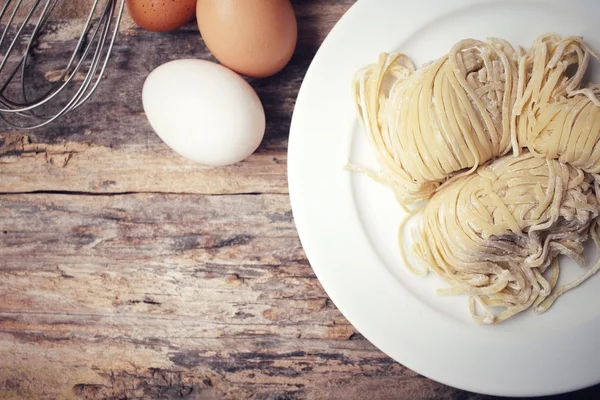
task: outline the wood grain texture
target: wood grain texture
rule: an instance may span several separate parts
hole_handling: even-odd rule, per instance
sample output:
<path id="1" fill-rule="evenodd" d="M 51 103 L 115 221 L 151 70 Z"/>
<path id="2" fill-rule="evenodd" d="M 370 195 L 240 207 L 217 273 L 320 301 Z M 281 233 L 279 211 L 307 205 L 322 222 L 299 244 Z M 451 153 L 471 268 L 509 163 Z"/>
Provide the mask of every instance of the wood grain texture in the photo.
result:
<path id="1" fill-rule="evenodd" d="M 287 137 L 295 99 L 307 67 L 324 37 L 353 2 L 349 0 L 295 1 L 300 30 L 298 48 L 289 66 L 276 76 L 265 80 L 250 80 L 265 105 L 268 121 L 266 137 L 258 152 L 245 161 L 227 168 L 210 168 L 191 163 L 171 152 L 153 133 L 144 116 L 140 96 L 143 80 L 152 69 L 169 60 L 187 57 L 211 59 L 193 23 L 169 35 L 138 31 L 126 18 L 105 82 L 87 105 L 45 129 L 25 133 L 0 124 L 0 399 L 9 399 L 415 399 L 489 399 L 484 396 L 456 390 L 420 376 L 382 354 L 347 322 L 320 286 L 304 254 L 295 229 L 287 193 L 286 172 Z M 37 56 L 46 61 L 36 76 L 51 80 L 74 41 L 78 19 L 90 2 L 78 0 L 62 10 L 64 21 L 55 22 Z M 598 387 L 578 393 L 587 396 L 600 394 Z"/>

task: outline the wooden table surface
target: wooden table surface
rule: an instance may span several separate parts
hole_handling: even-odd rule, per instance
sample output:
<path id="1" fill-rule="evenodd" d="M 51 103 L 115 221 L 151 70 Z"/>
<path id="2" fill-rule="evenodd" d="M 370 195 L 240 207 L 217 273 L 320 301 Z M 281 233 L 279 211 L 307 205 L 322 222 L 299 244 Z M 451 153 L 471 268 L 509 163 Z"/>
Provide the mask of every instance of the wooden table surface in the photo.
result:
<path id="1" fill-rule="evenodd" d="M 295 56 L 283 72 L 271 78 L 250 81 L 264 103 L 268 119 L 266 137 L 256 154 L 243 162 L 226 168 L 209 168 L 184 160 L 166 147 L 148 125 L 141 103 L 141 89 L 148 72 L 166 61 L 189 57 L 212 59 L 193 23 L 176 32 L 159 34 L 137 30 L 126 16 L 105 81 L 87 105 L 50 126 L 36 131 L 19 131 L 0 124 L 0 399 L 153 399 L 160 398 L 213 399 L 488 399 L 428 380 L 387 357 L 361 336 L 345 319 L 321 288 L 300 245 L 291 212 L 286 177 L 287 138 L 296 95 L 312 57 L 331 28 L 351 5 L 353 0 L 295 1 L 300 38 Z M 38 51 L 48 57 L 43 67 L 49 80 L 66 58 L 87 0 L 76 0 Z M 600 388 L 590 388 L 580 394 L 600 394 Z"/>

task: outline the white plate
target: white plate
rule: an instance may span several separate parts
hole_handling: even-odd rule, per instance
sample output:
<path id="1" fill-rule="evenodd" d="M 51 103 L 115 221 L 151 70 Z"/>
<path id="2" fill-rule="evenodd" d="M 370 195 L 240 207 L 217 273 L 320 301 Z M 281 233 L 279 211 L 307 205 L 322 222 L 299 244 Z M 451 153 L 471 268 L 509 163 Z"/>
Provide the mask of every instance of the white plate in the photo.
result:
<path id="1" fill-rule="evenodd" d="M 310 66 L 299 94 L 292 122 L 289 145 L 289 183 L 293 212 L 302 243 L 313 268 L 325 289 L 340 310 L 365 337 L 397 361 L 427 377 L 458 388 L 495 395 L 523 396 L 552 394 L 574 390 L 600 382 L 600 276 L 594 277 L 577 289 L 564 295 L 547 313 L 540 316 L 528 311 L 496 326 L 480 326 L 471 320 L 465 296 L 442 297 L 435 294 L 435 288 L 445 286 L 435 275 L 422 278 L 411 275 L 402 264 L 396 243 L 396 229 L 403 215 L 390 190 L 359 174 L 348 173 L 343 167 L 348 162 L 377 167 L 357 120 L 351 96 L 351 83 L 354 72 L 363 65 L 375 62 L 379 53 L 385 51 L 401 51 L 408 54 L 417 65 L 445 54 L 456 41 L 469 37 L 481 39 L 494 35 L 525 46 L 540 34 L 548 32 L 583 35 L 593 48 L 600 49 L 600 1 L 516 1 L 438 0 L 434 1 L 362 0 L 351 8 L 330 33 Z M 563 278 L 572 278 L 583 270 L 566 261 Z M 600 83 L 600 75 L 594 70 L 591 77 Z"/>

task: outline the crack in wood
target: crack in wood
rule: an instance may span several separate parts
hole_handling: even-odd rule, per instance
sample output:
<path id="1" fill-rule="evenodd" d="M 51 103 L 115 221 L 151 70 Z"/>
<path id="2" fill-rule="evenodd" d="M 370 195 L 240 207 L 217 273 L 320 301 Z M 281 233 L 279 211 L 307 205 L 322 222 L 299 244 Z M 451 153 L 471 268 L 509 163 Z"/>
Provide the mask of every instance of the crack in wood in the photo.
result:
<path id="1" fill-rule="evenodd" d="M 154 195 L 166 195 L 189 196 L 200 196 L 223 197 L 248 196 L 279 195 L 286 197 L 290 196 L 286 193 L 274 192 L 255 192 L 245 193 L 247 192 L 214 194 L 206 193 L 176 192 L 164 191 L 135 191 L 113 192 L 76 191 L 64 190 L 34 190 L 30 191 L 15 192 L 5 191 L 0 191 L 0 196 L 21 195 L 56 195 L 79 196 L 111 197 L 143 194 Z M 282 218 L 274 217 L 274 222 L 292 220 L 288 218 Z"/>

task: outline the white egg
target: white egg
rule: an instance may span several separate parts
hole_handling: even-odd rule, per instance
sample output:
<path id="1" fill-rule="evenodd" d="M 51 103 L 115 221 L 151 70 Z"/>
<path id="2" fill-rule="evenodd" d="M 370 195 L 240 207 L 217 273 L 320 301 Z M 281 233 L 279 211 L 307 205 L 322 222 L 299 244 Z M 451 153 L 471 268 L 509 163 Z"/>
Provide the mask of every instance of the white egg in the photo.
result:
<path id="1" fill-rule="evenodd" d="M 233 164 L 246 158 L 256 150 L 263 138 L 265 129 L 265 116 L 263 107 L 256 93 L 246 81 L 234 72 L 218 64 L 202 60 L 185 59 L 166 63 L 152 71 L 146 80 L 143 89 L 143 104 L 146 115 L 152 127 L 161 139 L 174 150 L 185 157 L 203 164 L 216 166 Z"/>

